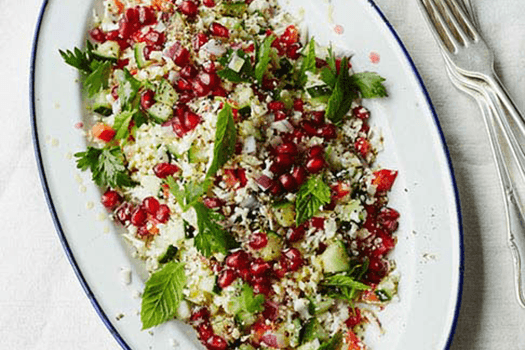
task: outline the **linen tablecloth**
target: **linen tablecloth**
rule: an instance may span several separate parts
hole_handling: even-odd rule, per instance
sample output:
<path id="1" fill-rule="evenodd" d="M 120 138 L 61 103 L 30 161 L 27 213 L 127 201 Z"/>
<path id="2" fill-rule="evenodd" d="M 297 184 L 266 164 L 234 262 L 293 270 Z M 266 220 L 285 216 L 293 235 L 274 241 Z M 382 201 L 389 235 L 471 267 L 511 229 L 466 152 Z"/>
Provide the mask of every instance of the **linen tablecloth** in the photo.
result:
<path id="1" fill-rule="evenodd" d="M 41 0 L 0 0 L 0 166 L 0 349 L 20 350 L 55 349 L 99 349 L 118 350 L 119 346 L 105 328 L 84 294 L 63 252 L 45 202 L 34 157 L 30 127 L 28 88 L 30 54 L 34 31 L 41 4 Z M 403 40 L 425 82 L 437 111 L 450 152 L 460 193 L 464 223 L 465 261 L 464 290 L 460 315 L 452 349 L 488 349 L 525 350 L 525 310 L 519 307 L 515 297 L 511 256 L 506 241 L 501 194 L 487 136 L 478 110 L 473 101 L 453 88 L 447 77 L 436 45 L 424 23 L 414 0 L 376 0 Z M 495 52 L 498 71 L 520 108 L 525 112 L 525 0 L 473 0 L 486 39 Z"/>

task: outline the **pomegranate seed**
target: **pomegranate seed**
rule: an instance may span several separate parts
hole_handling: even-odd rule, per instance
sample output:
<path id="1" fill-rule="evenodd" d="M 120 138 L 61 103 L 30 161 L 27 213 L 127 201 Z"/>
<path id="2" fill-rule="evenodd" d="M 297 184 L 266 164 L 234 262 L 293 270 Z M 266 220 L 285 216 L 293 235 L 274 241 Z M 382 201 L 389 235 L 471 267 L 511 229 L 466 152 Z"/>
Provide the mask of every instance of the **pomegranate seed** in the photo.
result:
<path id="1" fill-rule="evenodd" d="M 361 314 L 360 309 L 356 307 L 357 308 L 349 308 L 349 317 L 345 322 L 348 328 L 352 329 L 363 321 Z"/>
<path id="2" fill-rule="evenodd" d="M 271 79 L 265 76 L 264 78 L 263 76 L 262 89 L 265 90 L 273 90 L 278 84 L 278 83 L 277 79 Z"/>
<path id="3" fill-rule="evenodd" d="M 124 18 L 123 18 L 119 21 L 119 25 L 118 34 L 119 38 L 126 40 L 130 39 L 135 30 L 135 27 L 128 21 Z"/>
<path id="4" fill-rule="evenodd" d="M 279 177 L 279 180 L 285 190 L 289 192 L 293 192 L 297 190 L 298 186 L 296 181 L 294 177 L 290 174 L 284 174 Z"/>
<path id="5" fill-rule="evenodd" d="M 237 270 L 248 268 L 250 264 L 250 256 L 245 252 L 241 250 L 231 254 L 227 257 L 225 261 L 226 265 L 233 268 Z"/>
<path id="6" fill-rule="evenodd" d="M 289 25 L 279 39 L 281 42 L 288 46 L 298 42 L 299 40 L 299 32 L 297 28 L 293 25 Z"/>
<path id="7" fill-rule="evenodd" d="M 154 103 L 155 92 L 149 89 L 142 92 L 141 97 L 140 103 L 143 110 L 148 110 Z"/>
<path id="8" fill-rule="evenodd" d="M 273 42 L 271 46 L 271 47 L 276 49 L 279 56 L 283 56 L 286 52 L 285 46 L 284 48 L 282 44 L 279 39 L 280 38 L 276 38 Z"/>
<path id="9" fill-rule="evenodd" d="M 197 74 L 198 72 L 196 68 L 192 65 L 186 65 L 180 72 L 180 76 L 185 79 L 190 79 L 194 78 Z"/>
<path id="10" fill-rule="evenodd" d="M 140 24 L 145 25 L 143 26 L 150 25 L 156 23 L 156 16 L 154 10 L 150 7 L 139 7 L 138 10 L 139 20 Z"/>
<path id="11" fill-rule="evenodd" d="M 214 335 L 208 339 L 206 343 L 206 347 L 210 350 L 226 350 L 228 347 L 228 343 L 221 337 L 217 335 Z"/>
<path id="12" fill-rule="evenodd" d="M 197 331 L 201 340 L 201 341 L 205 342 L 212 338 L 214 335 L 212 327 L 210 323 L 202 323 L 204 324 L 200 324 L 197 328 Z"/>
<path id="13" fill-rule="evenodd" d="M 370 151 L 371 145 L 367 138 L 362 137 L 358 137 L 356 141 L 354 145 L 354 146 L 363 158 L 367 158 L 366 157 Z"/>
<path id="14" fill-rule="evenodd" d="M 270 168 L 271 171 L 277 174 L 281 174 L 288 170 L 292 165 L 293 165 L 294 161 L 293 157 L 288 154 L 278 154 L 275 158 L 275 159 Z"/>
<path id="15" fill-rule="evenodd" d="M 200 116 L 199 116 L 193 112 L 189 111 L 190 112 L 187 112 L 184 118 L 184 125 L 187 130 L 190 131 L 196 128 L 196 127 L 201 121 L 201 120 Z"/>
<path id="16" fill-rule="evenodd" d="M 211 93 L 212 95 L 216 97 L 226 97 L 227 95 L 227 93 L 225 89 L 221 87 L 214 89 Z"/>
<path id="17" fill-rule="evenodd" d="M 154 172 L 156 176 L 162 179 L 167 178 L 167 177 L 172 175 L 179 171 L 180 169 L 179 167 L 173 164 L 167 163 L 160 163 L 156 165 L 155 165 L 153 169 Z"/>
<path id="18" fill-rule="evenodd" d="M 283 261 L 287 271 L 292 271 L 292 272 L 296 271 L 303 265 L 303 261 L 301 253 L 295 248 L 290 248 L 282 252 Z"/>
<path id="19" fill-rule="evenodd" d="M 374 178 L 371 183 L 376 186 L 376 192 L 382 192 L 389 191 L 392 187 L 395 180 L 397 176 L 398 172 L 386 169 L 384 169 L 374 172 Z"/>
<path id="20" fill-rule="evenodd" d="M 304 102 L 300 99 L 295 99 L 294 102 L 293 107 L 295 111 L 298 111 L 303 112 L 304 110 Z"/>
<path id="21" fill-rule="evenodd" d="M 144 225 L 139 227 L 138 227 L 137 231 L 137 235 L 140 237 L 145 237 L 150 235 L 150 233 L 146 225 Z"/>
<path id="22" fill-rule="evenodd" d="M 195 17 L 198 13 L 198 5 L 192 1 L 183 1 L 179 7 L 179 11 L 185 15 L 189 17 Z"/>
<path id="23" fill-rule="evenodd" d="M 206 308 L 202 308 L 192 314 L 190 318 L 190 321 L 195 322 L 208 322 L 210 317 L 210 313 L 208 309 Z"/>
<path id="24" fill-rule="evenodd" d="M 118 91 L 119 85 L 116 85 L 112 87 L 111 92 L 112 97 L 116 100 L 119 98 Z"/>
<path id="25" fill-rule="evenodd" d="M 306 164 L 306 168 L 310 173 L 315 174 L 319 173 L 325 166 L 325 161 L 323 157 L 319 156 L 307 160 L 309 161 Z"/>
<path id="26" fill-rule="evenodd" d="M 291 243 L 294 243 L 300 241 L 305 235 L 305 229 L 303 225 L 289 229 L 286 235 L 287 240 Z"/>
<path id="27" fill-rule="evenodd" d="M 369 130 L 370 130 L 370 126 L 365 122 L 364 121 L 361 127 L 360 132 L 361 133 L 368 134 Z"/>
<path id="28" fill-rule="evenodd" d="M 399 225 L 398 220 L 400 215 L 395 209 L 384 207 L 380 211 L 377 217 L 377 221 L 379 225 L 389 233 L 392 233 L 396 231 Z"/>
<path id="29" fill-rule="evenodd" d="M 271 101 L 273 102 L 269 102 L 267 107 L 268 107 L 269 110 L 274 112 L 277 111 L 281 111 L 285 109 L 285 105 L 284 102 L 280 101 Z"/>
<path id="30" fill-rule="evenodd" d="M 160 33 L 154 30 L 150 30 L 149 32 L 145 34 L 142 40 L 143 41 L 147 43 L 148 45 L 160 50 L 164 44 L 165 42 L 165 35 L 164 33 Z"/>
<path id="31" fill-rule="evenodd" d="M 302 130 L 298 129 L 295 129 L 293 132 L 293 138 L 296 142 L 300 142 L 304 139 L 306 135 L 305 134 Z"/>
<path id="32" fill-rule="evenodd" d="M 257 250 L 261 249 L 267 246 L 268 242 L 268 238 L 266 233 L 262 232 L 259 232 L 252 234 L 251 238 L 248 244 L 252 249 Z"/>
<path id="33" fill-rule="evenodd" d="M 199 80 L 195 80 L 192 86 L 194 91 L 197 96 L 202 97 L 207 95 L 210 91 L 209 87 L 207 86 Z"/>
<path id="34" fill-rule="evenodd" d="M 231 269 L 225 269 L 220 275 L 218 278 L 217 282 L 219 287 L 223 289 L 231 285 L 238 277 L 235 271 Z"/>
<path id="35" fill-rule="evenodd" d="M 243 48 L 243 51 L 246 53 L 251 53 L 255 51 L 255 47 L 254 43 L 252 43 L 247 46 L 248 47 Z"/>
<path id="36" fill-rule="evenodd" d="M 220 80 L 219 76 L 214 73 L 208 73 L 204 72 L 199 75 L 199 80 L 210 89 L 214 89 L 218 87 L 219 86 L 221 81 Z"/>
<path id="37" fill-rule="evenodd" d="M 131 204 L 127 203 L 124 204 L 118 208 L 116 215 L 118 220 L 124 225 L 131 219 L 131 214 L 132 208 Z"/>
<path id="38" fill-rule="evenodd" d="M 177 122 L 175 122 L 172 124 L 172 128 L 175 134 L 180 137 L 184 136 L 188 131 L 181 123 L 179 120 L 177 124 Z"/>
<path id="39" fill-rule="evenodd" d="M 167 222 L 169 219 L 171 212 L 169 208 L 166 204 L 161 204 L 158 209 L 155 217 L 158 222 L 163 224 Z"/>
<path id="40" fill-rule="evenodd" d="M 256 259 L 250 266 L 250 271 L 253 275 L 258 276 L 262 276 L 271 270 L 271 265 L 267 262 L 262 259 Z"/>
<path id="41" fill-rule="evenodd" d="M 275 303 L 271 301 L 266 301 L 264 304 L 263 318 L 266 319 L 273 320 L 271 321 L 276 320 L 279 315 L 278 304 Z"/>
<path id="42" fill-rule="evenodd" d="M 277 196 L 279 195 L 283 192 L 283 188 L 280 182 L 279 181 L 275 181 L 273 185 L 271 186 L 269 190 L 271 194 L 275 195 L 273 196 Z"/>
<path id="43" fill-rule="evenodd" d="M 287 154 L 293 157 L 294 155 L 295 157 L 298 153 L 297 145 L 291 142 L 287 142 L 277 146 L 276 151 L 279 154 Z"/>
<path id="44" fill-rule="evenodd" d="M 98 27 L 90 31 L 90 37 L 95 41 L 100 43 L 104 43 L 107 39 L 106 40 L 106 35 L 103 30 L 102 30 Z"/>
<path id="45" fill-rule="evenodd" d="M 145 59 L 148 60 L 151 58 L 151 53 L 156 50 L 154 46 L 147 45 L 149 46 L 144 47 L 144 49 L 143 51 Z"/>
<path id="46" fill-rule="evenodd" d="M 314 124 L 314 125 L 319 127 L 324 125 L 325 123 L 325 112 L 323 111 L 315 111 L 311 112 L 311 120 Z"/>
<path id="47" fill-rule="evenodd" d="M 366 120 L 369 119 L 370 115 L 369 111 L 364 108 L 365 107 L 359 106 L 354 108 L 353 107 L 352 113 L 354 116 L 362 120 Z"/>
<path id="48" fill-rule="evenodd" d="M 179 79 L 177 82 L 177 89 L 180 91 L 190 91 L 192 90 L 192 86 L 189 82 L 184 79 Z"/>
<path id="49" fill-rule="evenodd" d="M 311 121 L 302 121 L 300 124 L 301 127 L 305 132 L 308 136 L 317 136 L 318 132 L 317 129 Z"/>
<path id="50" fill-rule="evenodd" d="M 198 33 L 194 38 L 192 41 L 193 46 L 196 51 L 198 51 L 202 46 L 208 42 L 208 40 L 209 40 L 207 35 L 203 33 Z"/>
<path id="51" fill-rule="evenodd" d="M 139 207 L 133 211 L 131 215 L 131 219 L 130 219 L 132 224 L 137 227 L 143 226 L 146 222 L 147 218 L 147 214 L 145 210 Z"/>
<path id="52" fill-rule="evenodd" d="M 130 23 L 134 25 L 137 25 L 139 21 L 139 13 L 137 8 L 128 8 L 125 13 L 124 18 Z"/>
<path id="53" fill-rule="evenodd" d="M 324 147 L 320 145 L 314 145 L 316 146 L 312 146 L 308 151 L 307 157 L 309 159 L 317 157 L 322 157 L 324 153 Z"/>
<path id="54" fill-rule="evenodd" d="M 258 283 L 253 286 L 253 290 L 254 294 L 262 294 L 266 296 L 270 294 L 271 292 L 271 288 L 269 283 L 265 282 L 266 283 Z"/>
<path id="55" fill-rule="evenodd" d="M 176 64 L 181 67 L 183 67 L 189 64 L 190 54 L 189 50 L 186 48 L 182 46 L 180 42 L 176 42 L 174 45 L 167 50 L 167 55 L 173 59 L 175 64 Z"/>
<path id="56" fill-rule="evenodd" d="M 224 26 L 216 22 L 215 22 L 211 24 L 210 32 L 211 30 L 212 35 L 225 38 L 229 38 L 229 30 Z"/>
<path id="57" fill-rule="evenodd" d="M 311 226 L 319 230 L 324 230 L 324 225 L 325 219 L 320 217 L 315 217 L 311 219 Z"/>
<path id="58" fill-rule="evenodd" d="M 204 71 L 204 72 L 209 73 L 215 73 L 216 71 L 216 67 L 214 62 L 212 61 L 208 61 L 203 64 L 202 67 Z"/>
<path id="59" fill-rule="evenodd" d="M 316 68 L 322 68 L 328 65 L 327 61 L 324 60 L 319 58 L 316 58 Z"/>
<path id="60" fill-rule="evenodd" d="M 114 30 L 106 33 L 106 40 L 111 40 L 113 41 L 117 39 L 119 35 L 119 31 L 118 30 Z"/>
<path id="61" fill-rule="evenodd" d="M 160 205 L 160 204 L 156 198 L 150 196 L 150 197 L 145 198 L 142 203 L 143 208 L 150 214 L 154 215 L 158 212 Z"/>
<path id="62" fill-rule="evenodd" d="M 323 137 L 326 140 L 331 140 L 336 138 L 337 136 L 337 130 L 334 124 L 328 124 L 324 126 L 318 131 L 319 136 Z"/>
<path id="63" fill-rule="evenodd" d="M 287 117 L 286 113 L 282 111 L 276 111 L 274 114 L 274 121 L 278 121 L 285 120 Z"/>
<path id="64" fill-rule="evenodd" d="M 252 277 L 250 272 L 249 269 L 250 268 L 241 268 L 238 272 L 239 275 L 243 281 L 247 281 Z"/>
<path id="65" fill-rule="evenodd" d="M 216 5 L 214 0 L 203 0 L 203 4 L 207 7 L 211 7 L 210 8 L 215 6 Z"/>
<path id="66" fill-rule="evenodd" d="M 308 174 L 304 167 L 300 166 L 294 166 L 294 167 L 291 174 L 295 180 L 298 186 L 300 186 L 304 183 L 306 179 Z"/>
<path id="67" fill-rule="evenodd" d="M 121 201 L 121 198 L 117 191 L 112 190 L 108 190 L 102 195 L 101 200 L 101 202 L 105 208 L 112 210 L 113 209 L 119 205 Z"/>
<path id="68" fill-rule="evenodd" d="M 296 60 L 300 58 L 301 56 L 301 55 L 300 51 L 302 47 L 300 44 L 296 43 L 291 45 L 286 49 L 286 56 L 293 60 Z"/>

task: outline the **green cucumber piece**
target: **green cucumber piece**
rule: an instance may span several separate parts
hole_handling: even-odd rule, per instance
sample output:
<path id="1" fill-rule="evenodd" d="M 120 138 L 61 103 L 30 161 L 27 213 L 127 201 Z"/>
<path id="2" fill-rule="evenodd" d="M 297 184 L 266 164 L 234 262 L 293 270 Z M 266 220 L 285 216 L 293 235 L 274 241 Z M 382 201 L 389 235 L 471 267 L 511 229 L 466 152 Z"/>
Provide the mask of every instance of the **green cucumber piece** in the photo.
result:
<path id="1" fill-rule="evenodd" d="M 290 202 L 285 202 L 274 205 L 273 210 L 276 220 L 279 225 L 283 227 L 290 227 L 294 225 L 295 221 L 295 205 Z"/>
<path id="2" fill-rule="evenodd" d="M 197 147 L 196 145 L 192 145 L 188 151 L 188 161 L 191 163 L 207 163 L 209 158 L 206 149 Z"/>
<path id="3" fill-rule="evenodd" d="M 248 344 L 242 344 L 239 346 L 239 350 L 256 350 L 252 345 Z"/>
<path id="4" fill-rule="evenodd" d="M 324 341 L 329 338 L 329 334 L 327 332 L 322 326 L 318 320 L 314 317 L 309 320 L 306 324 L 301 331 L 301 345 L 312 341 L 318 338 L 320 341 Z"/>
<path id="5" fill-rule="evenodd" d="M 178 99 L 178 95 L 177 93 L 171 84 L 166 79 L 162 79 L 158 88 L 157 89 L 155 96 L 155 101 L 163 103 L 171 107 L 172 106 L 176 103 Z"/>
<path id="6" fill-rule="evenodd" d="M 268 231 L 267 234 L 268 241 L 267 245 L 263 248 L 259 250 L 262 259 L 266 261 L 278 260 L 280 258 L 282 247 L 282 239 L 279 235 L 272 231 Z"/>
<path id="7" fill-rule="evenodd" d="M 106 60 L 110 60 L 114 62 L 115 62 L 119 59 L 120 53 L 120 48 L 119 44 L 115 41 L 107 41 L 97 46 L 97 48 L 93 51 L 93 55 L 94 55 L 99 58 Z"/>
<path id="8" fill-rule="evenodd" d="M 169 106 L 163 103 L 158 102 L 158 103 L 153 104 L 148 110 L 148 114 L 158 123 L 162 123 L 166 121 L 172 117 L 173 115 L 173 109 Z"/>
<path id="9" fill-rule="evenodd" d="M 350 259 L 345 246 L 342 241 L 336 241 L 328 246 L 324 252 L 320 255 L 323 265 L 323 269 L 325 273 L 334 273 L 346 271 L 350 270 Z"/>
<path id="10" fill-rule="evenodd" d="M 110 116 L 112 113 L 112 106 L 110 102 L 108 101 L 106 97 L 109 92 L 110 91 L 104 90 L 96 94 L 93 100 L 93 105 L 92 107 L 94 112 L 100 114 L 104 116 Z"/>
<path id="11" fill-rule="evenodd" d="M 135 59 L 137 63 L 138 68 L 141 69 L 151 64 L 152 62 L 151 60 L 147 60 L 144 53 L 144 50 L 146 46 L 146 43 L 142 42 L 138 43 L 134 46 L 134 53 Z"/>

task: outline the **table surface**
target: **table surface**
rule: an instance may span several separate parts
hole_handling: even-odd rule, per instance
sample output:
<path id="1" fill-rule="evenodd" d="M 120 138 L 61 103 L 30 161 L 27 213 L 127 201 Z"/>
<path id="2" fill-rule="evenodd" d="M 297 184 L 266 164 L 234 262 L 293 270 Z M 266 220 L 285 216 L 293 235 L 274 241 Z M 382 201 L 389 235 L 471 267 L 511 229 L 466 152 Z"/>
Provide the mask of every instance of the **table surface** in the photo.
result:
<path id="1" fill-rule="evenodd" d="M 0 210 L 3 226 L 0 230 L 0 282 L 0 349 L 107 349 L 116 350 L 120 348 L 99 319 L 78 282 L 63 252 L 44 199 L 33 152 L 30 124 L 28 89 L 30 52 L 41 0 L 0 0 L 3 15 L 0 21 L 0 51 L 3 55 L 0 65 L 0 119 L 3 125 L 0 129 Z M 426 27 L 414 0 L 376 0 L 404 42 L 425 82 L 437 111 L 450 152 L 460 193 L 464 223 L 465 261 L 464 290 L 460 315 L 452 349 L 525 349 L 525 309 L 520 308 L 515 297 L 511 254 L 507 245 L 502 197 L 488 140 L 477 106 L 470 98 L 454 89 L 447 77 L 437 46 Z M 495 51 L 498 72 L 520 108 L 525 112 L 525 91 L 523 87 L 525 76 L 525 0 L 499 0 L 496 8 L 492 0 L 473 0 L 486 39 Z"/>

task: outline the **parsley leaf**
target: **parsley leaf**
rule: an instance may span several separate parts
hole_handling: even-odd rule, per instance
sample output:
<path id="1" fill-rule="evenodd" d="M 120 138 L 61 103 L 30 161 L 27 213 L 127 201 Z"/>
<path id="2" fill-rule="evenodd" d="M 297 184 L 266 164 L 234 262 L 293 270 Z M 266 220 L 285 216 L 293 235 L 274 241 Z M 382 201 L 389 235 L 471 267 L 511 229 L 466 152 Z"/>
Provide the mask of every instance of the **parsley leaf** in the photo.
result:
<path id="1" fill-rule="evenodd" d="M 325 116 L 335 124 L 339 124 L 350 109 L 352 102 L 356 96 L 355 90 L 349 76 L 348 70 L 341 68 L 333 91 L 328 103 Z M 341 67 L 347 67 L 348 63 L 348 58 L 344 57 L 341 62 Z"/>
<path id="2" fill-rule="evenodd" d="M 321 344 L 321 346 L 317 349 L 320 350 L 336 350 L 340 347 L 339 346 L 343 339 L 342 333 L 339 332 L 333 336 L 327 341 Z"/>
<path id="3" fill-rule="evenodd" d="M 120 148 L 117 146 L 112 148 L 104 148 L 100 149 L 92 147 L 88 147 L 87 151 L 76 153 L 75 156 L 77 158 L 77 168 L 78 168 L 84 171 L 90 169 L 92 173 L 92 179 L 99 187 L 106 187 L 108 186 L 113 188 L 122 187 L 131 187 L 136 185 L 131 179 L 124 165 L 124 156 Z"/>
<path id="4" fill-rule="evenodd" d="M 89 97 L 92 97 L 101 90 L 107 88 L 109 85 L 109 80 L 111 72 L 112 67 L 112 63 L 109 61 L 102 62 L 95 60 L 91 64 L 93 71 L 85 78 L 84 83 L 84 87 L 87 92 Z"/>
<path id="5" fill-rule="evenodd" d="M 59 49 L 59 53 L 67 64 L 79 70 L 84 73 L 88 74 L 92 72 L 91 62 L 93 61 L 92 50 L 93 52 L 93 45 L 88 40 L 86 46 L 86 51 L 84 52 L 78 48 L 74 47 L 73 51 L 67 50 L 65 52 Z"/>
<path id="6" fill-rule="evenodd" d="M 226 103 L 221 111 L 219 112 L 216 126 L 216 130 L 214 148 L 214 153 L 212 162 L 206 176 L 208 178 L 213 176 L 229 159 L 234 154 L 237 135 L 237 133 L 233 116 L 232 108 Z"/>
<path id="7" fill-rule="evenodd" d="M 146 283 L 144 293 L 142 299 L 141 318 L 143 329 L 147 329 L 163 323 L 177 315 L 177 311 L 180 303 L 183 299 L 183 290 L 186 284 L 186 277 L 184 269 L 184 263 L 174 261 L 168 263 L 160 270 L 152 274 Z"/>
<path id="8" fill-rule="evenodd" d="M 195 182 L 190 181 L 185 184 L 183 189 L 181 189 L 174 178 L 171 176 L 166 179 L 166 183 L 169 185 L 170 191 L 175 197 L 184 212 L 185 212 L 195 204 L 196 204 L 202 195 L 204 195 L 212 183 L 210 178 L 204 181 L 205 182 L 199 184 Z"/>
<path id="9" fill-rule="evenodd" d="M 127 69 L 123 69 L 125 70 L 115 72 L 115 76 L 119 84 L 118 90 L 118 96 L 121 101 L 121 105 L 123 110 L 133 110 L 134 108 L 133 103 L 138 94 L 138 92 L 141 86 L 141 82 L 134 78 Z"/>
<path id="10" fill-rule="evenodd" d="M 197 215 L 198 234 L 195 237 L 195 246 L 205 257 L 209 258 L 215 253 L 221 253 L 226 254 L 229 250 L 240 246 L 233 238 L 217 221 L 219 220 L 219 214 L 209 209 L 203 204 L 200 201 L 192 205 Z"/>
<path id="11" fill-rule="evenodd" d="M 250 319 L 252 315 L 263 311 L 264 309 L 263 305 L 265 301 L 265 296 L 261 294 L 254 295 L 254 292 L 252 287 L 245 283 L 242 287 L 240 297 L 235 298 L 233 306 L 233 313 L 235 314 L 236 318 L 242 321 Z"/>
<path id="12" fill-rule="evenodd" d="M 130 111 L 123 111 L 115 116 L 115 118 L 113 128 L 116 132 L 115 139 L 119 140 L 122 139 L 126 139 L 129 134 L 129 127 L 130 123 L 133 118 L 134 113 Z"/>
<path id="13" fill-rule="evenodd" d="M 388 96 L 386 89 L 382 83 L 386 80 L 378 74 L 374 72 L 363 72 L 354 74 L 350 78 L 352 84 L 356 86 L 359 90 L 363 98 L 373 98 L 384 97 Z"/>
<path id="14" fill-rule="evenodd" d="M 320 208 L 322 206 L 330 203 L 331 199 L 331 188 L 323 181 L 321 176 L 311 176 L 305 184 L 302 185 L 297 194 L 296 199 L 296 224 L 298 226 L 316 215 Z"/>
<path id="15" fill-rule="evenodd" d="M 309 71 L 316 72 L 316 64 L 315 45 L 315 41 L 312 37 L 306 50 L 306 55 L 303 59 L 299 74 L 298 82 L 301 86 L 305 85 L 307 81 L 307 77 L 306 72 Z"/>
<path id="16" fill-rule="evenodd" d="M 272 35 L 265 38 L 258 52 L 257 63 L 255 67 L 255 77 L 259 83 L 262 83 L 263 78 L 266 71 L 267 71 L 270 60 L 270 53 L 272 44 L 276 38 L 274 35 Z"/>

